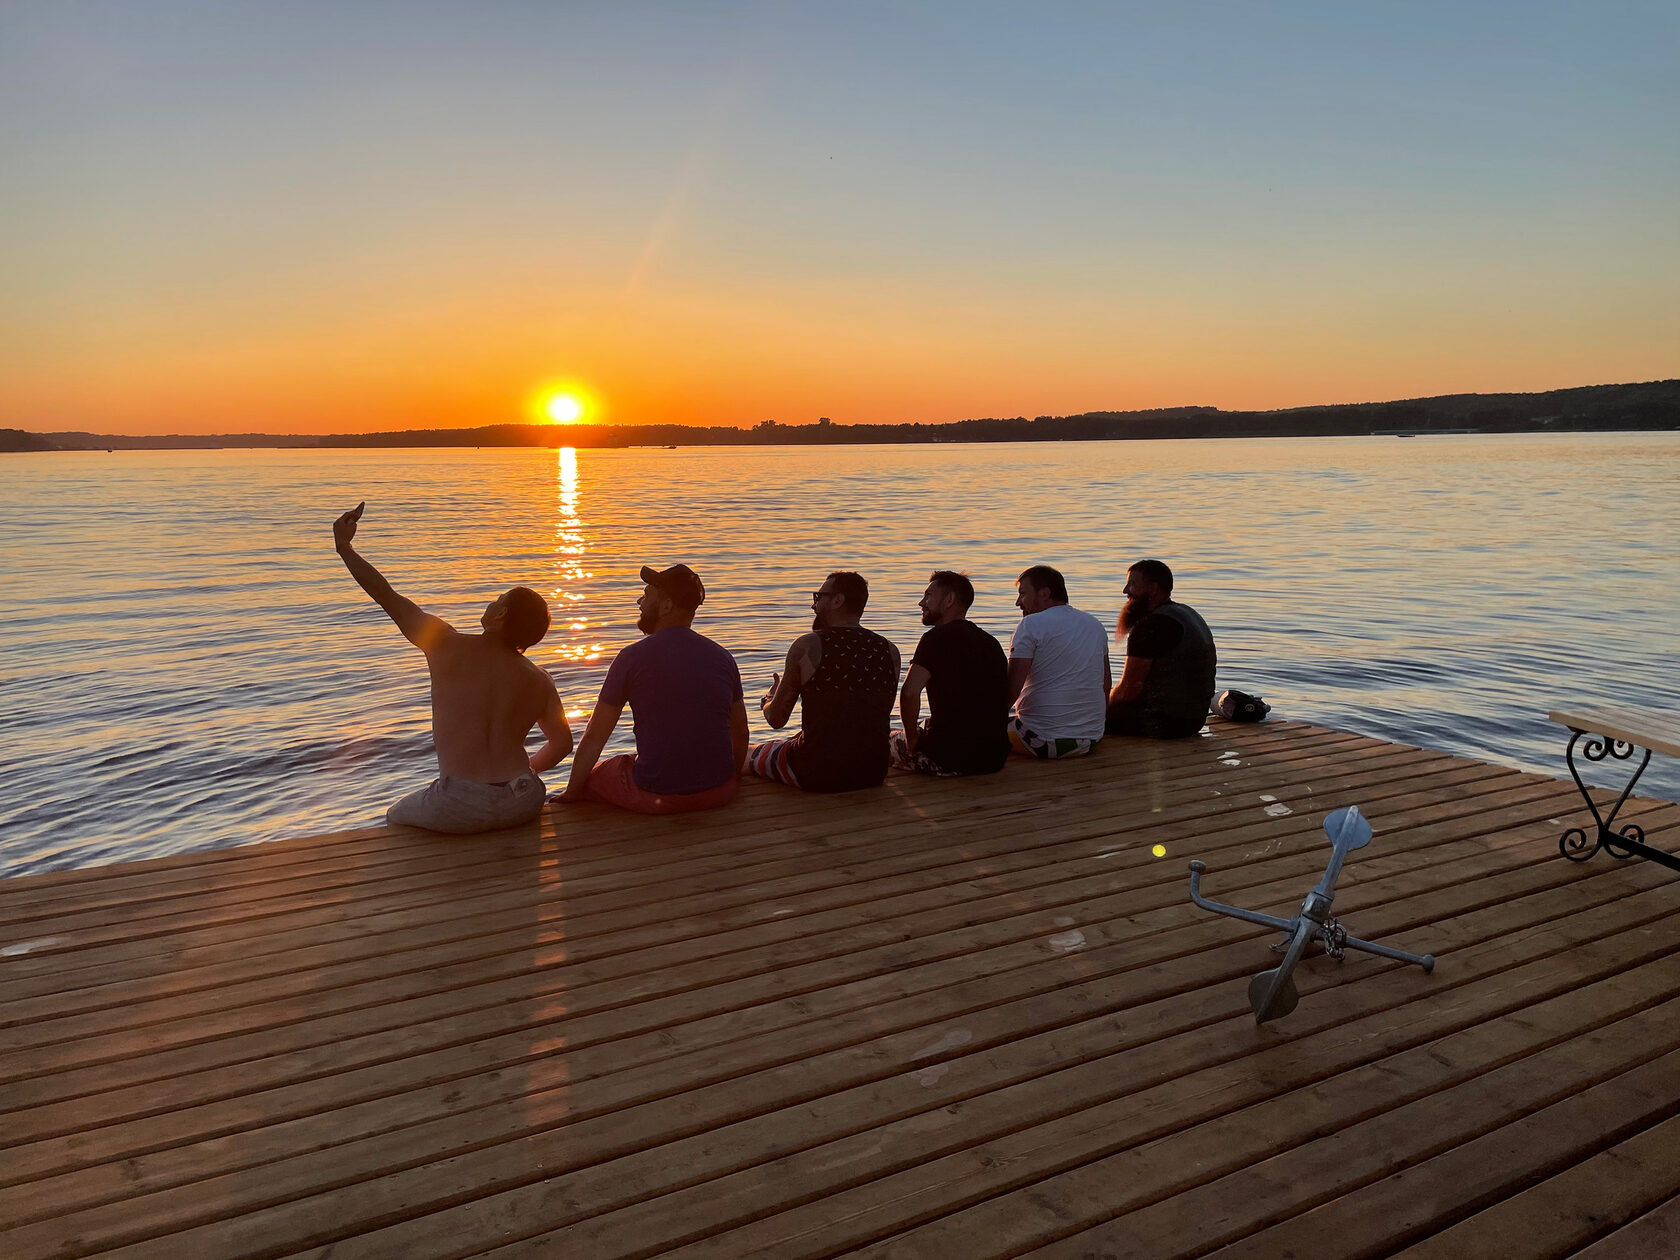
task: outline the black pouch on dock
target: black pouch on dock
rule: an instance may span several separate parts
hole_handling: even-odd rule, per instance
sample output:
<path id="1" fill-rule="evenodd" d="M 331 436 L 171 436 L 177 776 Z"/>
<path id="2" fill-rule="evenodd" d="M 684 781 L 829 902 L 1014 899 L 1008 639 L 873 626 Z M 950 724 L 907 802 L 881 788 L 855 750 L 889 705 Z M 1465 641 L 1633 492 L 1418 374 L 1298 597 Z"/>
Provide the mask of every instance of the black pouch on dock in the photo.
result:
<path id="1" fill-rule="evenodd" d="M 1236 690 L 1225 690 L 1218 695 L 1215 702 L 1215 711 L 1221 716 L 1231 721 L 1249 723 L 1262 721 L 1270 711 L 1270 707 L 1261 697 Z"/>

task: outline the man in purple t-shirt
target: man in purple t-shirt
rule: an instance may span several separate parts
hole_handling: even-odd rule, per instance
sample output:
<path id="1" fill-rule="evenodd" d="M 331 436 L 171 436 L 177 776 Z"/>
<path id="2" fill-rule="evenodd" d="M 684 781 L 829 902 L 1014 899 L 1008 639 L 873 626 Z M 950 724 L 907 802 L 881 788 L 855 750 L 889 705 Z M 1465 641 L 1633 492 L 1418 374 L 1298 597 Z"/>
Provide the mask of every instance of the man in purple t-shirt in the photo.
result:
<path id="1" fill-rule="evenodd" d="M 685 563 L 660 571 L 643 566 L 640 575 L 645 584 L 637 627 L 647 637 L 622 649 L 609 668 L 595 708 L 575 753 L 567 789 L 551 799 L 564 804 L 592 798 L 640 813 L 665 814 L 717 807 L 733 799 L 748 743 L 748 727 L 738 666 L 728 651 L 691 629 L 694 613 L 706 594 L 699 578 Z M 632 710 L 637 751 L 596 763 L 627 702 Z"/>

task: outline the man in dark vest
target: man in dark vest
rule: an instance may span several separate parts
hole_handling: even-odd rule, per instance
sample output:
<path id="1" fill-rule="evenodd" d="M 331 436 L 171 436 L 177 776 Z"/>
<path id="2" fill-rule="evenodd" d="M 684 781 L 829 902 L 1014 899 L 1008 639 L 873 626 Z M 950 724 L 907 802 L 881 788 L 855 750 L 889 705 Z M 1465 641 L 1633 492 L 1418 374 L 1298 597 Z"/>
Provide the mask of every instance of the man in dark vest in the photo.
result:
<path id="1" fill-rule="evenodd" d="M 1179 739 L 1196 734 L 1203 726 L 1215 689 L 1216 650 L 1212 636 L 1204 620 L 1193 609 L 1172 599 L 1174 580 L 1169 566 L 1158 560 L 1142 560 L 1130 567 L 1124 593 L 1128 599 L 1120 615 L 1118 631 L 1126 640 L 1126 658 L 1121 678 L 1110 694 L 1105 725 L 1107 734 Z"/>
<path id="2" fill-rule="evenodd" d="M 879 785 L 887 774 L 890 714 L 899 683 L 900 653 L 890 641 L 859 624 L 868 596 L 868 582 L 855 572 L 832 572 L 812 596 L 813 630 L 795 640 L 786 656 L 785 673 L 777 673 L 759 704 L 770 727 L 780 729 L 787 724 L 796 701 L 802 704 L 802 730 L 790 738 L 770 741 L 751 748 L 747 764 L 758 776 L 809 791 L 835 792 Z"/>

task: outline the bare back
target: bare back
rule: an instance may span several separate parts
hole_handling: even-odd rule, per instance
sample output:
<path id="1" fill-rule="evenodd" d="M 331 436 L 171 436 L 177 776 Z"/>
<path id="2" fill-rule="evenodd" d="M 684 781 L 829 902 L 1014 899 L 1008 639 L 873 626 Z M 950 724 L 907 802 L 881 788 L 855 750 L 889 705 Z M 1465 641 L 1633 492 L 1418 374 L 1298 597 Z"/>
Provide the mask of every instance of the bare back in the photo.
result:
<path id="1" fill-rule="evenodd" d="M 517 652 L 491 637 L 450 632 L 425 650 L 431 679 L 433 732 L 440 773 L 486 783 L 509 782 L 530 769 L 525 747 L 526 737 L 552 701 L 555 685 L 544 671 Z"/>

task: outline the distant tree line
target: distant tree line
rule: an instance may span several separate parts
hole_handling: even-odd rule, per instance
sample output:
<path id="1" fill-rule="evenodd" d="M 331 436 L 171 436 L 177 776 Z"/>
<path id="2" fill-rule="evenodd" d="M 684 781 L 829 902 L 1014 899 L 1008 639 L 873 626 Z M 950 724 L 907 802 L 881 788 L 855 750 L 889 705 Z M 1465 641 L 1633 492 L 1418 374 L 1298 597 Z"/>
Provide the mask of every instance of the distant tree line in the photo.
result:
<path id="1" fill-rule="evenodd" d="M 1389 433 L 1656 430 L 1680 429 L 1680 379 L 1634 384 L 1590 386 L 1536 393 L 1466 394 L 1397 401 L 1309 407 L 1270 411 L 1230 411 L 1200 406 L 1056 416 L 971 419 L 947 423 L 839 424 L 824 416 L 809 424 L 786 424 L 770 418 L 749 427 L 662 425 L 495 425 L 465 429 L 416 429 L 318 437 L 258 434 L 127 437 L 76 432 L 39 434 L 0 429 L 0 450 L 254 446 L 275 447 L 611 447 L 701 445 L 788 445 L 1266 437 L 1343 436 Z"/>
<path id="2" fill-rule="evenodd" d="M 1336 436 L 1392 432 L 1471 431 L 1486 432 L 1680 429 L 1680 379 L 1645 384 L 1594 386 L 1529 394 L 1451 395 L 1436 398 L 1249 412 L 1195 406 L 1123 412 L 1091 412 L 1078 415 L 972 419 L 938 424 L 836 424 L 826 416 L 806 425 L 764 420 L 749 428 L 666 425 L 582 426 L 499 425 L 467 430 L 421 430 L 323 437 L 321 446 L 539 446 L 610 447 L 680 445 L 793 445 L 957 442 L 994 442 L 1198 438 Z"/>

